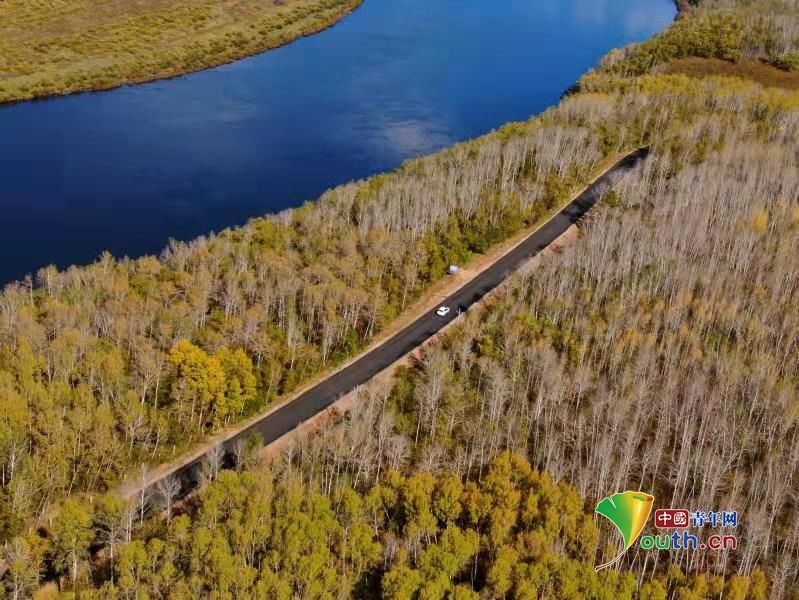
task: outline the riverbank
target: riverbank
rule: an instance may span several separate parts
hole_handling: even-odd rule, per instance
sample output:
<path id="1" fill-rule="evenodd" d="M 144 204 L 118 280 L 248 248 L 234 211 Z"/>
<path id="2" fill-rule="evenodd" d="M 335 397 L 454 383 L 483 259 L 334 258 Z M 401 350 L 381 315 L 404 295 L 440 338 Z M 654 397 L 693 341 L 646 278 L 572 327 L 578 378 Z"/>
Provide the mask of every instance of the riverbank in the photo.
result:
<path id="1" fill-rule="evenodd" d="M 222 65 L 287 44 L 299 38 L 317 33 L 335 24 L 359 6 L 363 0 L 277 0 L 270 3 L 232 0 L 188 2 L 184 0 L 154 0 L 145 6 L 120 0 L 80 2 L 76 0 L 63 0 L 56 12 L 49 3 L 32 3 L 21 0 L 8 0 L 0 5 L 0 103 L 5 103 L 89 91 L 96 91 L 173 77 Z"/>

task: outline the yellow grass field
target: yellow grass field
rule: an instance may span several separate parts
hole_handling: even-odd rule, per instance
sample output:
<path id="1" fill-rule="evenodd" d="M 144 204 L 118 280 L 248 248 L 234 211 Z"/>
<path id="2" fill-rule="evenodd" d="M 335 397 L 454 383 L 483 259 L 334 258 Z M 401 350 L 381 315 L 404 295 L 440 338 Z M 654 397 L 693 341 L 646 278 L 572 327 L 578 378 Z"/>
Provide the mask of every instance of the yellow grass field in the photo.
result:
<path id="1" fill-rule="evenodd" d="M 738 62 L 731 62 L 722 60 L 692 57 L 693 58 L 677 59 L 673 60 L 659 68 L 659 72 L 666 74 L 682 74 L 699 78 L 711 76 L 718 76 L 737 77 L 754 81 L 765 87 L 774 87 L 792 90 L 799 90 L 799 71 L 784 71 L 770 65 L 761 62 L 750 60 L 742 60 Z"/>
<path id="2" fill-rule="evenodd" d="M 102 89 L 168 77 L 212 67 L 285 44 L 301 36 L 315 33 L 335 23 L 360 4 L 363 0 L 0 0 L 0 103 L 82 91 Z"/>

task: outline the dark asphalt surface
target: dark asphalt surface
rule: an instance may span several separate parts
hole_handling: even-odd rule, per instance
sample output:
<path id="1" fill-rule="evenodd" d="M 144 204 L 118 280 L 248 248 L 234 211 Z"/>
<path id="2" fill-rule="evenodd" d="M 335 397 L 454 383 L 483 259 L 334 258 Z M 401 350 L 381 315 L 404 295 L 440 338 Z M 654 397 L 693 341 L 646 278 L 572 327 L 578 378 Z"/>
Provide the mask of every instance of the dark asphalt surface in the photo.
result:
<path id="1" fill-rule="evenodd" d="M 441 303 L 453 309 L 447 317 L 438 317 L 434 311 L 424 315 L 388 340 L 355 362 L 321 382 L 292 401 L 263 418 L 224 443 L 225 463 L 232 464 L 232 449 L 238 440 L 246 441 L 254 432 L 261 436 L 265 445 L 275 441 L 318 413 L 328 408 L 340 398 L 425 342 L 458 316 L 458 310 L 466 310 L 498 285 L 527 260 L 546 248 L 572 225 L 579 222 L 621 175 L 646 156 L 648 150 L 642 149 L 624 158 L 582 194 L 513 250 Z M 202 459 L 197 459 L 181 468 L 177 473 L 182 483 L 183 495 L 188 494 L 198 483 Z"/>

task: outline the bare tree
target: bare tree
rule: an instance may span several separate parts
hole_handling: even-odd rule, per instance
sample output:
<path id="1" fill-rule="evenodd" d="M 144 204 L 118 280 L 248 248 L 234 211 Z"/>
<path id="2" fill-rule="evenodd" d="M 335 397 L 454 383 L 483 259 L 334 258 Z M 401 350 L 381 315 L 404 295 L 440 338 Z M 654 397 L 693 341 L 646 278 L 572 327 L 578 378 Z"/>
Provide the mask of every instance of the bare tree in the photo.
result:
<path id="1" fill-rule="evenodd" d="M 5 544 L 2 553 L 4 565 L 7 570 L 6 575 L 9 597 L 15 600 L 21 600 L 28 597 L 31 592 L 36 589 L 39 583 L 41 565 L 37 564 L 35 555 L 23 540 L 15 538 Z"/>
<path id="2" fill-rule="evenodd" d="M 157 493 L 166 513 L 168 523 L 171 522 L 172 508 L 175 499 L 179 497 L 182 487 L 179 477 L 174 474 L 170 474 L 158 480 L 155 486 Z"/>
<path id="3" fill-rule="evenodd" d="M 213 481 L 218 477 L 219 473 L 222 468 L 225 454 L 224 448 L 221 444 L 217 444 L 210 449 L 205 455 L 201 464 L 200 471 L 201 485 L 205 485 Z"/>
<path id="4" fill-rule="evenodd" d="M 145 514 L 149 506 L 152 495 L 152 490 L 148 484 L 149 466 L 143 463 L 139 467 L 139 490 L 137 494 L 137 510 L 139 514 L 139 525 L 143 524 Z"/>

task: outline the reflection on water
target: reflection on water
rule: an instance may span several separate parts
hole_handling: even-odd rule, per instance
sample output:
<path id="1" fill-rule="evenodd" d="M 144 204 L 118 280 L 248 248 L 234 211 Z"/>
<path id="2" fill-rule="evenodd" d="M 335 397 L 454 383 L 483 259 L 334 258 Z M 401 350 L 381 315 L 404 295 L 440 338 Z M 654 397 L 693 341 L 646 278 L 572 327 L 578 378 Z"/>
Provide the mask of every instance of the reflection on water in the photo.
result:
<path id="1" fill-rule="evenodd" d="M 393 168 L 407 158 L 433 151 L 543 110 L 609 49 L 648 37 L 674 18 L 674 0 L 366 0 L 362 8 L 333 28 L 275 51 L 206 72 L 146 85 L 0 108 L 0 211 L 3 234 L 0 238 L 0 283 L 52 262 L 60 266 L 91 261 L 104 249 L 118 255 L 157 252 L 171 237 L 185 239 L 312 199 L 331 186 Z"/>

